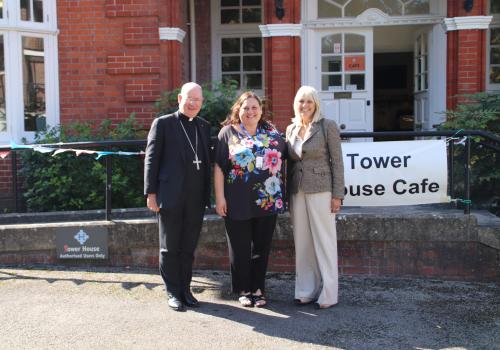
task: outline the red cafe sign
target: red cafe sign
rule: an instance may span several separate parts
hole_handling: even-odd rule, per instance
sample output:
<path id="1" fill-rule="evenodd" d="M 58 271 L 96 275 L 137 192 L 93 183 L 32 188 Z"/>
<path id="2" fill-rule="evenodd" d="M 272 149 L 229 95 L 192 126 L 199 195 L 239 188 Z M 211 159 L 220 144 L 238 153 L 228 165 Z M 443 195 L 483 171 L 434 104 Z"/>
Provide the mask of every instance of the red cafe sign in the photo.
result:
<path id="1" fill-rule="evenodd" d="M 345 56 L 344 59 L 344 63 L 345 71 L 361 71 L 365 70 L 365 56 L 363 55 L 359 55 L 357 56 Z"/>

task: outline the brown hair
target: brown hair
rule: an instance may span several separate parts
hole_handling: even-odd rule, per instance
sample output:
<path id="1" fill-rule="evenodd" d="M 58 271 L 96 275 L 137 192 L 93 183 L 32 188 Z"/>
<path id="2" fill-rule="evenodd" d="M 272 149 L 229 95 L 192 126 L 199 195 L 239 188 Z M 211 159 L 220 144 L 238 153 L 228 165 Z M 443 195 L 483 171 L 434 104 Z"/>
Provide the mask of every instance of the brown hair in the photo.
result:
<path id="1" fill-rule="evenodd" d="M 258 95 L 251 91 L 246 91 L 240 95 L 236 101 L 231 108 L 230 112 L 224 121 L 221 123 L 223 126 L 228 125 L 234 125 L 240 123 L 239 115 L 239 111 L 242 105 L 246 100 L 250 98 L 254 98 L 258 103 L 262 111 L 263 105 L 261 100 Z M 262 125 L 267 120 L 266 116 L 263 110 L 261 117 L 259 121 L 259 125 Z"/>

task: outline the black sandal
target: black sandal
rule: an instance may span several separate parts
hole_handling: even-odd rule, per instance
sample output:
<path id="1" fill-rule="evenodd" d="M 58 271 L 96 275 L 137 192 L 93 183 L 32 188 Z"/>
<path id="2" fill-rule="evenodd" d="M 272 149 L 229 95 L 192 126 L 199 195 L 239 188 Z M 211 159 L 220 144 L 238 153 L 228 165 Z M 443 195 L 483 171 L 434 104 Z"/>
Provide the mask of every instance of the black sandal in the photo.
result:
<path id="1" fill-rule="evenodd" d="M 255 307 L 263 307 L 267 305 L 267 302 L 265 297 L 263 296 L 265 295 L 252 295 L 252 297 L 253 303 Z"/>

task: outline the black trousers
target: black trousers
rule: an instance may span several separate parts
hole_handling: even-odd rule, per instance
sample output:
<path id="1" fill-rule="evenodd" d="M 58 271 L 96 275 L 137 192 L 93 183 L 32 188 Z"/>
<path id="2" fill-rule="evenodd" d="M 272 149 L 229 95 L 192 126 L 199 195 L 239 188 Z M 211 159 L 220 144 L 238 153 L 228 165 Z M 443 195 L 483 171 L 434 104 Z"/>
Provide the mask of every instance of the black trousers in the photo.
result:
<path id="1" fill-rule="evenodd" d="M 167 209 L 161 209 L 158 216 L 159 222 L 160 250 L 159 262 L 161 275 L 168 293 L 180 298 L 182 298 L 184 292 L 189 290 L 192 277 L 192 268 L 194 257 L 194 252 L 196 248 L 202 225 L 205 207 L 200 197 L 195 200 L 191 197 L 187 196 L 178 207 Z"/>
<path id="2" fill-rule="evenodd" d="M 259 288 L 264 294 L 265 290 L 265 279 L 272 238 L 276 223 L 276 215 L 261 217 L 246 220 L 232 220 L 226 217 L 225 221 L 231 267 L 232 289 L 233 293 L 250 292 L 255 293 Z"/>

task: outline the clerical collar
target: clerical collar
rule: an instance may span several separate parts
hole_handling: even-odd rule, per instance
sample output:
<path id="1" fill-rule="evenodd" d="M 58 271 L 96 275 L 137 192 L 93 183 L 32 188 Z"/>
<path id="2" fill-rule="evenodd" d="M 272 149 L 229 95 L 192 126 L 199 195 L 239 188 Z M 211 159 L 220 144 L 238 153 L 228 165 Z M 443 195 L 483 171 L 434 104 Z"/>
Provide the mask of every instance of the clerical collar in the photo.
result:
<path id="1" fill-rule="evenodd" d="M 196 117 L 192 117 L 192 118 L 185 115 L 183 113 L 179 111 L 178 113 L 180 117 L 185 118 L 186 121 L 192 122 Z"/>

